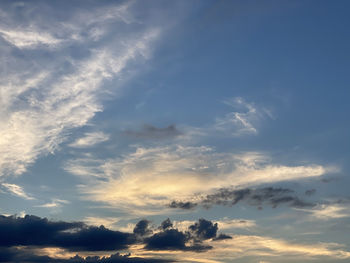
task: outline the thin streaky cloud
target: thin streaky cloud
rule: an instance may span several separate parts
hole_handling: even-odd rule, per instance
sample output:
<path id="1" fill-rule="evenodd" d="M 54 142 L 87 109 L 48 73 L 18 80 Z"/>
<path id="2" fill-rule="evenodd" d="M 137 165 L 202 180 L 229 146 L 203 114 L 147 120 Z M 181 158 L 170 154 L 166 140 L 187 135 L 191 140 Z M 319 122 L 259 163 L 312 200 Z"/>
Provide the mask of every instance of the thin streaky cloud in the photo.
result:
<path id="1" fill-rule="evenodd" d="M 109 134 L 106 134 L 102 132 L 93 132 L 89 133 L 85 133 L 84 136 L 85 137 L 79 138 L 70 144 L 69 145 L 70 147 L 79 148 L 86 148 L 94 146 L 96 144 L 98 144 L 106 141 L 110 138 Z"/>
<path id="2" fill-rule="evenodd" d="M 23 187 L 19 186 L 20 185 L 6 183 L 2 183 L 1 185 L 6 188 L 7 191 L 16 196 L 23 198 L 27 200 L 34 200 L 35 198 L 31 196 L 24 191 Z"/>
<path id="3" fill-rule="evenodd" d="M 13 174 L 18 175 L 26 171 L 27 167 L 35 162 L 38 157 L 52 153 L 58 149 L 60 144 L 66 140 L 72 129 L 86 125 L 98 112 L 102 111 L 101 96 L 107 92 L 102 86 L 107 80 L 111 80 L 127 68 L 129 62 L 146 58 L 150 54 L 149 47 L 152 42 L 157 39 L 160 31 L 157 29 L 145 27 L 142 32 L 135 35 L 126 33 L 126 39 L 118 42 L 118 38 L 113 40 L 114 44 L 120 48 L 116 51 L 103 43 L 98 49 L 90 47 L 91 55 L 82 59 L 69 58 L 72 66 L 71 72 L 56 75 L 52 72 L 48 72 L 47 68 L 61 67 L 67 60 L 54 60 L 46 67 L 34 67 L 33 72 L 15 72 L 8 75 L 1 87 L 1 100 L 6 102 L 0 113 L 0 154 L 0 175 L 7 175 Z M 13 90 L 13 80 L 16 80 L 15 85 L 22 88 Z M 5 55 L 11 60 L 11 52 Z M 28 61 L 19 61 L 18 63 L 28 63 Z M 71 41 L 76 41 L 72 36 Z M 67 48 L 71 47 L 68 43 Z"/>

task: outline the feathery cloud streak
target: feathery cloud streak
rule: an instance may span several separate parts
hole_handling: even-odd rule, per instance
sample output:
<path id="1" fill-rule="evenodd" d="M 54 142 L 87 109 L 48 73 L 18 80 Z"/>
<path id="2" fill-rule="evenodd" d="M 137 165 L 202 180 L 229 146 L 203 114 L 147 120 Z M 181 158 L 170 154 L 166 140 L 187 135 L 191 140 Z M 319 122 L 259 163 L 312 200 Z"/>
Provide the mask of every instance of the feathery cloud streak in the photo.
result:
<path id="1" fill-rule="evenodd" d="M 128 26 L 135 26 L 126 4 L 111 8 L 105 7 L 97 8 L 94 12 L 88 11 L 74 10 L 64 19 L 53 16 L 45 26 L 41 24 L 42 14 L 35 8 L 31 11 L 24 12 L 25 19 L 20 23 L 15 21 L 16 11 L 6 13 L 6 21 L 2 20 L 0 27 L 0 34 L 2 38 L 0 45 L 3 60 L 6 65 L 6 70 L 1 74 L 2 80 L 0 84 L 0 152 L 0 176 L 15 174 L 22 174 L 38 157 L 55 151 L 73 129 L 85 125 L 97 112 L 102 111 L 101 96 L 107 92 L 102 86 L 105 82 L 115 79 L 127 66 L 129 62 L 144 59 L 149 53 L 149 44 L 159 36 L 159 29 L 140 25 L 137 31 L 128 31 Z M 104 31 L 109 32 L 119 27 L 121 33 L 117 34 L 111 39 L 103 39 Z M 82 49 L 86 51 L 81 57 L 72 54 L 70 50 L 78 49 L 76 45 L 84 43 Z M 91 140 L 95 143 L 106 139 L 95 135 Z M 86 145 L 86 141 L 78 141 L 73 145 L 82 147 Z M 54 13 L 50 6 L 48 14 Z M 32 52 L 36 52 L 37 56 L 31 57 Z M 47 58 L 55 55 L 55 59 Z M 15 52 L 23 54 L 18 56 Z"/>

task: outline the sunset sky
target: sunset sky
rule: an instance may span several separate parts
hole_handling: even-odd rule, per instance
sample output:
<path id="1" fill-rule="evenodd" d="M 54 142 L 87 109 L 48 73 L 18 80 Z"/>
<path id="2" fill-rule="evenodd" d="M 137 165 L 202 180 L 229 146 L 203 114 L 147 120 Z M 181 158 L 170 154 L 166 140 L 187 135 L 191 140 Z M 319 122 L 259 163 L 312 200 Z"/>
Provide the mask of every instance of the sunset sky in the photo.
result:
<path id="1" fill-rule="evenodd" d="M 332 1 L 314 0 L 175 0 L 120 1 L 94 0 L 12 1 L 0 0 L 0 262 L 49 263 L 191 262 L 206 263 L 293 263 L 298 262 L 341 263 L 350 262 L 350 102 L 350 2 L 345 0 Z"/>

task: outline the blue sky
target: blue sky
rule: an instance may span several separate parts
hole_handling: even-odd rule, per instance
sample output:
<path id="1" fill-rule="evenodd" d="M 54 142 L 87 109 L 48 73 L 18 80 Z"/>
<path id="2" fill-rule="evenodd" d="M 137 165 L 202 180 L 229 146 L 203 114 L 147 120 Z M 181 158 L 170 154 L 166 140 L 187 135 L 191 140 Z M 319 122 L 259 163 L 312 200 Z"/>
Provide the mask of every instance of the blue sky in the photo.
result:
<path id="1" fill-rule="evenodd" d="M 0 243 L 0 262 L 32 261 L 34 257 L 47 257 L 58 262 L 84 262 L 86 256 L 109 256 L 116 253 L 131 253 L 126 262 L 135 262 L 139 259 L 166 262 L 348 262 L 350 255 L 350 241 L 348 235 L 350 225 L 349 166 L 349 73 L 350 21 L 348 15 L 349 3 L 345 1 L 149 1 L 0 1 L 0 43 L 1 65 L 0 76 L 0 214 L 0 234 L 6 224 L 23 224 L 35 232 L 37 225 L 32 225 L 35 220 L 58 228 L 56 237 L 64 233 L 57 222 L 66 222 L 64 230 L 78 227 L 79 231 L 92 231 L 101 225 L 116 235 L 116 245 L 102 249 L 97 247 L 71 246 L 56 239 L 23 243 L 20 239 L 12 243 L 4 238 Z M 168 218 L 173 226 L 157 227 Z M 125 262 L 118 255 L 106 262 Z M 90 237 L 96 245 L 100 240 Z M 72 259 L 77 253 L 82 258 Z M 93 262 L 103 262 L 96 257 Z M 79 237 L 71 236 L 78 243 Z"/>

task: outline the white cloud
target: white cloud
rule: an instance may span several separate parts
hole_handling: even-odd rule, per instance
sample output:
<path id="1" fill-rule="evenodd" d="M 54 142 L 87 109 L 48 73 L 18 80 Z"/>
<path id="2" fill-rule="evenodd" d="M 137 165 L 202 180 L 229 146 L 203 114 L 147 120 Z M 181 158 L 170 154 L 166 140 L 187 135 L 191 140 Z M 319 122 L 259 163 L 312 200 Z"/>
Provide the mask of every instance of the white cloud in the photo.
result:
<path id="1" fill-rule="evenodd" d="M 333 243 L 319 243 L 303 244 L 265 236 L 247 235 L 234 235 L 232 239 L 227 239 L 219 241 L 206 242 L 205 244 L 213 246 L 213 249 L 201 253 L 181 251 L 149 251 L 143 250 L 138 246 L 132 246 L 130 250 L 133 255 L 138 256 L 160 256 L 163 258 L 170 258 L 182 262 L 204 262 L 208 263 L 217 262 L 232 262 L 232 260 L 245 260 L 249 259 L 249 262 L 280 262 L 284 260 L 287 262 L 304 262 L 307 260 L 313 260 L 332 259 L 336 260 L 341 259 L 350 259 L 350 252 L 344 250 L 344 245 Z"/>
<path id="2" fill-rule="evenodd" d="M 106 8 L 96 9 L 92 12 L 73 13 L 71 19 L 61 23 L 54 16 L 45 27 L 46 31 L 42 31 L 38 19 L 31 17 L 29 25 L 30 31 L 23 29 L 19 30 L 15 25 L 10 29 L 3 29 L 4 25 L 0 25 L 1 31 L 13 45 L 20 47 L 26 47 L 30 45 L 31 49 L 36 49 L 38 55 L 28 60 L 25 55 L 20 58 L 14 56 L 9 48 L 0 45 L 3 52 L 2 57 L 9 62 L 0 83 L 0 176 L 19 175 L 26 171 L 27 167 L 39 157 L 55 151 L 62 142 L 66 140 L 72 129 L 85 125 L 99 112 L 103 110 L 101 103 L 101 97 L 110 91 L 104 88 L 105 81 L 117 78 L 127 67 L 129 62 L 141 60 L 148 56 L 151 43 L 158 37 L 160 30 L 139 24 L 140 29 L 136 31 L 126 30 L 129 25 L 124 20 L 131 24 L 133 14 L 128 14 L 127 6 L 118 6 L 107 10 Z M 96 29 L 93 34 L 96 39 L 96 30 L 111 30 L 118 26 L 125 27 L 122 32 L 107 42 L 101 42 L 88 46 L 91 42 L 90 35 L 84 33 L 86 26 L 89 22 L 91 30 Z M 67 51 L 82 40 L 90 55 L 78 58 L 67 55 Z M 41 44 L 53 45 L 60 42 L 59 50 L 47 50 L 47 52 L 62 52 L 62 56 L 53 53 L 55 59 L 48 61 L 44 52 L 41 56 Z M 83 146 L 91 141 L 96 143 L 106 139 L 102 133 L 88 134 L 89 138 L 78 141 L 76 145 Z M 8 24 L 15 23 L 14 14 L 7 14 Z M 65 39 L 64 43 L 49 37 L 50 34 Z M 88 17 L 95 17 L 91 22 Z M 32 52 L 24 50 L 21 52 Z"/>
<path id="3" fill-rule="evenodd" d="M 329 169 L 320 165 L 287 166 L 272 163 L 269 158 L 260 153 L 233 154 L 229 153 L 218 153 L 208 147 L 199 147 L 169 146 L 167 147 L 137 148 L 135 152 L 118 159 L 101 160 L 81 159 L 72 160 L 66 164 L 66 170 L 76 175 L 83 176 L 85 185 L 79 188 L 87 199 L 105 202 L 112 206 L 131 211 L 135 211 L 151 209 L 149 212 L 159 209 L 163 211 L 164 207 L 172 200 L 190 200 L 195 201 L 201 198 L 201 194 L 207 194 L 223 187 L 244 187 L 248 186 L 320 176 L 326 173 Z M 95 176 L 105 179 L 95 181 Z"/>
<path id="4" fill-rule="evenodd" d="M 45 32 L 31 31 L 10 30 L 0 29 L 0 34 L 5 40 L 18 47 L 19 48 L 34 48 L 38 46 L 38 45 L 55 46 L 56 46 L 63 41 L 61 40 L 56 38 L 49 33 Z"/>
<path id="5" fill-rule="evenodd" d="M 25 199 L 29 200 L 33 200 L 34 198 L 27 194 L 21 186 L 14 184 L 4 183 L 0 184 L 7 189 L 6 190 L 10 192 L 12 194 Z"/>
<path id="6" fill-rule="evenodd" d="M 252 134 L 255 135 L 259 132 L 256 126 L 261 119 L 266 115 L 271 117 L 271 114 L 267 114 L 268 110 L 267 112 L 264 108 L 258 108 L 255 104 L 246 102 L 243 98 L 239 97 L 235 97 L 224 101 L 224 103 L 232 107 L 236 110 L 226 114 L 224 117 L 217 118 L 214 125 L 214 129 L 228 134 L 232 136 L 239 136 Z"/>
<path id="7" fill-rule="evenodd" d="M 96 144 L 109 140 L 109 135 L 102 132 L 93 132 L 91 133 L 86 133 L 84 137 L 78 139 L 69 145 L 69 146 L 77 148 L 85 148 L 90 147 Z"/>
<path id="8" fill-rule="evenodd" d="M 88 216 L 90 217 L 85 217 L 83 220 L 86 224 L 96 226 L 100 226 L 102 225 L 109 229 L 113 229 L 116 230 L 115 224 L 117 224 L 120 220 L 119 218 L 111 217 L 104 217 Z M 128 230 L 127 232 L 129 232 Z"/>
<path id="9" fill-rule="evenodd" d="M 303 211 L 311 214 L 310 216 L 310 220 L 316 220 L 314 219 L 325 220 L 336 219 L 341 218 L 350 217 L 350 209 L 348 205 L 340 204 L 321 204 L 312 209 L 295 209 L 298 210 Z"/>
<path id="10" fill-rule="evenodd" d="M 256 223 L 255 220 L 239 219 L 233 219 L 225 218 L 216 222 L 218 223 L 219 230 L 238 229 L 248 229 L 248 230 L 256 227 Z"/>
<path id="11" fill-rule="evenodd" d="M 51 202 L 36 206 L 36 207 L 49 208 L 57 208 L 62 207 L 63 204 L 69 204 L 70 202 L 66 200 L 58 199 L 52 199 L 52 201 Z"/>

